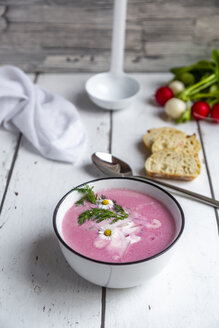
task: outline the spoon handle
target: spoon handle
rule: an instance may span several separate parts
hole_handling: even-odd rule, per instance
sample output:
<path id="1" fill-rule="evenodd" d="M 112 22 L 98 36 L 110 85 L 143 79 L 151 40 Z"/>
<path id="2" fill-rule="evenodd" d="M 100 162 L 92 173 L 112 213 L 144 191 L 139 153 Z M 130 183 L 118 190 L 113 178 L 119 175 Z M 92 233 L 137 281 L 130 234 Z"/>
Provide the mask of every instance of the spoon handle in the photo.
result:
<path id="1" fill-rule="evenodd" d="M 219 201 L 194 192 L 181 188 L 174 185 L 169 184 L 161 181 L 157 181 L 154 179 L 149 177 L 137 176 L 133 176 L 135 177 L 146 180 L 165 187 L 171 189 L 178 191 L 178 192 L 186 194 L 192 197 L 198 201 L 214 207 L 219 208 Z"/>
<path id="2" fill-rule="evenodd" d="M 114 0 L 114 12 L 113 23 L 112 40 L 111 59 L 111 63 L 110 72 L 115 75 L 121 74 L 123 71 L 124 46 L 125 40 L 126 15 L 127 7 L 127 0 Z"/>

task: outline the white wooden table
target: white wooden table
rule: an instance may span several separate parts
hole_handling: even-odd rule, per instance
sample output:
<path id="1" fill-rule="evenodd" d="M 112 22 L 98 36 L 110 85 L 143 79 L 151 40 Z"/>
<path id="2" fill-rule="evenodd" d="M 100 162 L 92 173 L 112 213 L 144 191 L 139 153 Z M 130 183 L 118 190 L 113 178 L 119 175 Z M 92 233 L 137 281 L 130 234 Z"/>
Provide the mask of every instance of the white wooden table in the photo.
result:
<path id="1" fill-rule="evenodd" d="M 143 86 L 137 100 L 130 108 L 119 112 L 103 111 L 91 104 L 84 92 L 84 84 L 89 75 L 84 74 L 60 75 L 45 75 L 31 76 L 38 84 L 62 95 L 75 103 L 87 128 L 89 138 L 87 148 L 79 162 L 74 166 L 47 160 L 41 157 L 21 135 L 14 135 L 0 128 L 0 256 L 0 328 L 47 328 L 52 327 L 115 328 L 161 328 L 215 328 L 219 327 L 219 262 L 218 213 L 213 208 L 175 194 L 185 211 L 186 224 L 183 236 L 177 246 L 175 254 L 163 272 L 148 283 L 135 288 L 122 290 L 105 289 L 91 284 L 79 277 L 66 263 L 61 253 L 52 228 L 52 212 L 59 198 L 74 186 L 91 179 L 102 176 L 91 163 L 91 154 L 96 151 L 109 151 L 128 162 L 133 168 L 136 174 L 142 174 L 147 153 L 141 141 L 143 135 L 148 128 L 172 125 L 163 120 L 162 109 L 153 105 L 150 99 L 158 85 L 169 80 L 169 74 L 135 74 Z M 185 188 L 219 199 L 219 149 L 218 145 L 219 125 L 202 122 L 198 125 L 195 121 L 177 126 L 189 134 L 196 133 L 202 144 L 203 149 L 201 153 L 202 171 L 200 176 L 193 182 L 172 182 Z"/>

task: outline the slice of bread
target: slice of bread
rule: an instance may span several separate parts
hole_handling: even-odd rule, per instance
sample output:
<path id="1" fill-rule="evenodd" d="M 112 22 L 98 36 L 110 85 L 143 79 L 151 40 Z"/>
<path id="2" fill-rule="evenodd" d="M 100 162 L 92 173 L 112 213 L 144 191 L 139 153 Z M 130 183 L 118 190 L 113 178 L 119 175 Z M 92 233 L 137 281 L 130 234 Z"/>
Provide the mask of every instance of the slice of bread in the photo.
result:
<path id="1" fill-rule="evenodd" d="M 176 131 L 179 131 L 181 134 L 186 135 L 181 131 L 177 130 L 176 128 L 170 127 L 163 127 L 161 128 L 154 128 L 147 131 L 147 132 L 143 137 L 143 141 L 146 147 L 151 150 L 151 148 L 155 140 L 160 134 L 164 132 L 168 134 L 168 133 L 172 133 Z"/>
<path id="2" fill-rule="evenodd" d="M 193 153 L 198 154 L 201 149 L 201 145 L 196 136 L 196 134 L 194 134 L 190 136 L 186 136 L 186 137 L 185 143 L 182 150 L 186 153 L 188 154 L 192 154 Z"/>
<path id="3" fill-rule="evenodd" d="M 200 173 L 201 168 L 201 164 L 198 155 L 194 154 L 188 154 L 184 152 L 171 149 L 166 149 L 160 151 L 153 154 L 146 160 L 145 165 L 146 173 L 150 176 L 154 177 L 175 179 L 182 180 L 192 180 L 197 177 Z"/>
<path id="4" fill-rule="evenodd" d="M 176 149 L 184 151 L 187 153 L 194 153 L 198 154 L 201 148 L 201 146 L 197 138 L 196 137 L 196 133 L 191 136 L 186 136 L 184 133 L 182 134 L 177 131 L 168 133 L 165 132 L 161 133 L 155 140 L 152 146 L 152 153 L 154 153 L 160 151 L 164 149 Z"/>
<path id="5" fill-rule="evenodd" d="M 171 131 L 169 132 L 165 131 L 160 134 L 155 140 L 153 144 L 151 149 L 152 153 L 154 153 L 167 148 L 171 149 L 178 148 L 183 148 L 183 147 L 185 143 L 186 135 L 184 132 L 177 130 L 175 131 Z"/>

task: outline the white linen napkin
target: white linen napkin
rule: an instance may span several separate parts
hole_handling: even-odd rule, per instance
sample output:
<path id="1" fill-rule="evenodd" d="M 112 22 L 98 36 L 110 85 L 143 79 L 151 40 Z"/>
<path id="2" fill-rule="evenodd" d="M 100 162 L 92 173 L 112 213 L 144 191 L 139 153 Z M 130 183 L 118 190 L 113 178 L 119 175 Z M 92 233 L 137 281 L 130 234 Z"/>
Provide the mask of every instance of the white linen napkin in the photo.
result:
<path id="1" fill-rule="evenodd" d="M 11 66 L 5 66 L 0 69 L 0 123 L 7 129 L 13 131 L 19 130 L 32 144 L 42 155 L 50 159 L 74 163 L 78 158 L 84 147 L 86 139 L 85 129 L 81 121 L 77 110 L 74 105 L 62 97 L 46 90 L 39 86 L 32 83 L 28 76 L 21 69 Z"/>

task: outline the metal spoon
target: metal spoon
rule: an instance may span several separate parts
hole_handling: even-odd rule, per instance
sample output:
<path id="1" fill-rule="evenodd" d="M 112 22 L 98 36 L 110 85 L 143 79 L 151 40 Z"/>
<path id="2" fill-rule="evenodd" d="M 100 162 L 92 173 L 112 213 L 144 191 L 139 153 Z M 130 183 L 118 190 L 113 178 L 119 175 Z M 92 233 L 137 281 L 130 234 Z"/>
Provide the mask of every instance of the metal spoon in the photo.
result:
<path id="1" fill-rule="evenodd" d="M 130 177 L 135 177 L 146 180 L 165 187 L 179 192 L 190 196 L 196 200 L 200 202 L 214 207 L 219 208 L 219 201 L 213 199 L 205 196 L 173 185 L 160 181 L 154 179 L 150 177 L 138 176 L 134 176 L 131 168 L 128 164 L 109 153 L 99 152 L 95 152 L 92 156 L 92 160 L 96 167 L 99 169 L 105 174 L 109 176 Z"/>

